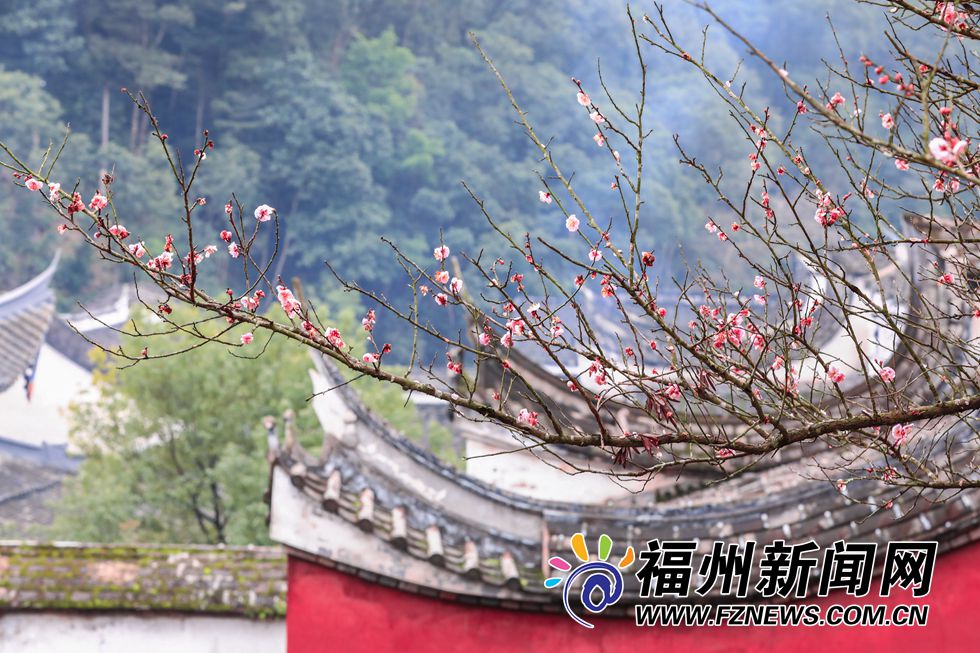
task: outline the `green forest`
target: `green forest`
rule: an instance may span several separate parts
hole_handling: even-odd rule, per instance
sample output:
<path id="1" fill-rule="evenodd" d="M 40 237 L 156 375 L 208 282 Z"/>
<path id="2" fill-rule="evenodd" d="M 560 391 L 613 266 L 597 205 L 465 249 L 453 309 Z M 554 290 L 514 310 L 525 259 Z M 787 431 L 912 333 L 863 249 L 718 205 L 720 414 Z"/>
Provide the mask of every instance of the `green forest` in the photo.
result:
<path id="1" fill-rule="evenodd" d="M 390 293 L 402 288 L 402 272 L 378 237 L 384 234 L 411 255 L 422 255 L 442 233 L 456 251 L 475 252 L 488 245 L 488 227 L 460 183 L 464 180 L 485 199 L 495 221 L 518 232 L 532 227 L 562 242 L 561 225 L 539 225 L 536 171 L 542 168 L 495 81 L 468 40 L 475 32 L 567 169 L 575 171 L 579 190 L 599 215 L 614 215 L 617 199 L 608 191 L 610 175 L 574 102 L 573 75 L 598 94 L 598 73 L 624 106 L 635 100 L 637 68 L 622 0 L 529 1 L 353 0 L 2 0 L 0 12 L 0 139 L 33 162 L 71 126 L 70 142 L 59 166 L 63 183 L 94 187 L 103 169 L 114 173 L 116 209 L 130 230 L 148 239 L 163 237 L 177 208 L 175 188 L 144 116 L 121 90 L 145 94 L 174 145 L 189 155 L 206 127 L 217 144 L 202 172 L 197 190 L 211 200 L 198 219 L 221 224 L 223 203 L 234 193 L 246 206 L 265 202 L 279 209 L 285 246 L 277 270 L 321 292 L 329 279 L 323 260 L 360 282 Z M 677 245 L 702 225 L 714 199 L 698 180 L 678 167 L 673 134 L 711 165 L 734 167 L 743 162 L 748 145 L 711 93 L 690 70 L 650 51 L 654 121 L 646 196 L 660 260 L 676 263 Z M 65 250 L 58 280 L 62 306 L 99 294 L 115 274 L 59 240 L 42 204 L 7 185 L 0 187 L 0 274 L 9 286 L 37 272 L 59 247 Z M 717 5 L 750 36 L 774 52 L 824 51 L 833 35 L 813 21 L 821 14 L 808 2 L 786 2 L 778 12 L 760 12 L 745 3 L 727 0 Z M 857 50 L 872 37 L 852 16 L 855 5 L 837 0 L 824 9 L 843 12 L 838 27 Z M 750 92 L 785 104 L 778 82 L 756 72 L 749 61 L 738 75 Z M 745 54 L 719 32 L 710 40 L 709 54 L 734 72 Z M 702 19 L 682 3 L 668 3 L 678 29 L 697 45 Z M 819 75 L 820 61 L 801 61 Z M 28 242 L 10 243 L 11 233 Z"/>

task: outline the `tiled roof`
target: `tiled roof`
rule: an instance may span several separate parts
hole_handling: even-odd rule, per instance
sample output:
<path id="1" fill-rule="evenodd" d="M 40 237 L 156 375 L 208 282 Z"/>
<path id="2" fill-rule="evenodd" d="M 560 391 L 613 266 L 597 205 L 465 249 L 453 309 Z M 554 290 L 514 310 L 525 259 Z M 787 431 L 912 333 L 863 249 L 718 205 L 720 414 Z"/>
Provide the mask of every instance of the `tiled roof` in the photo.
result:
<path id="1" fill-rule="evenodd" d="M 58 261 L 57 255 L 47 269 L 30 281 L 12 290 L 0 294 L 0 391 L 5 390 L 22 378 L 23 373 L 35 360 L 55 310 L 55 298 L 49 285 Z"/>
<path id="2" fill-rule="evenodd" d="M 234 614 L 257 618 L 282 618 L 285 613 L 286 587 L 285 555 L 279 547 L 222 547 L 200 546 L 103 545 L 68 543 L 44 543 L 0 541 L 0 610 L 58 610 L 159 611 L 190 613 Z"/>
<path id="3" fill-rule="evenodd" d="M 275 451 L 271 499 L 272 536 L 299 555 L 404 589 L 465 601 L 551 609 L 554 597 L 542 588 L 542 568 L 552 553 L 571 555 L 568 540 L 576 532 L 609 534 L 617 544 L 641 546 L 648 538 L 698 540 L 703 554 L 715 540 L 758 542 L 760 547 L 777 539 L 796 541 L 813 538 L 824 547 L 839 539 L 880 542 L 910 539 L 938 540 L 943 550 L 980 538 L 980 491 L 969 490 L 947 497 L 926 490 L 915 498 L 897 498 L 895 490 L 875 481 L 852 481 L 842 494 L 829 482 L 808 479 L 800 462 L 747 472 L 720 483 L 710 484 L 677 499 L 625 507 L 541 501 L 501 491 L 448 467 L 408 442 L 349 393 L 342 399 L 351 413 L 343 421 L 323 424 L 328 433 L 323 454 L 315 457 L 295 445 Z M 325 386 L 336 385 L 329 362 L 318 362 Z"/>

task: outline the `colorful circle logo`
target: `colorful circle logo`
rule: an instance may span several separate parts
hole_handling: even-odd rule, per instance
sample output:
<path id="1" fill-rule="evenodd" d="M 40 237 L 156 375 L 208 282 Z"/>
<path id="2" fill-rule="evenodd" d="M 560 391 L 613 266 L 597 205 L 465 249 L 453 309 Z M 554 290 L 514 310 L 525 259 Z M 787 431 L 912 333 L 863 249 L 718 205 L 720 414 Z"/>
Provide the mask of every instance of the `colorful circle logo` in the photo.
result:
<path id="1" fill-rule="evenodd" d="M 573 610 L 569 599 L 576 581 L 582 578 L 579 601 L 584 608 L 594 614 L 599 614 L 608 607 L 618 602 L 623 592 L 623 578 L 620 570 L 625 569 L 632 565 L 635 559 L 633 546 L 628 546 L 623 556 L 615 566 L 607 561 L 612 549 L 613 540 L 606 534 L 600 535 L 598 542 L 598 559 L 591 562 L 584 534 L 577 533 L 570 538 L 570 545 L 578 560 L 583 563 L 573 569 L 572 565 L 562 557 L 556 556 L 549 559 L 549 564 L 552 568 L 562 572 L 571 572 L 563 577 L 550 577 L 544 581 L 545 588 L 554 588 L 564 583 L 562 599 L 564 607 L 569 616 L 578 623 L 587 628 L 594 628 L 593 624 L 583 619 Z"/>

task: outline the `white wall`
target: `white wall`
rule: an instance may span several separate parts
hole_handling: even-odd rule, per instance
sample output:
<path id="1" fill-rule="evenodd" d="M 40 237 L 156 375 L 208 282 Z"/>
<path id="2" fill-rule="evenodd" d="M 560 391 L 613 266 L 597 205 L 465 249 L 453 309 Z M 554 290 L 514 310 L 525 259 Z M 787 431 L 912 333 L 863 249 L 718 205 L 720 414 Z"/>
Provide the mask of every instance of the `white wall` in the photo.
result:
<path id="1" fill-rule="evenodd" d="M 284 620 L 254 620 L 232 617 L 123 614 L 108 614 L 88 615 L 80 613 L 19 612 L 0 615 L 0 653 L 284 653 L 286 649 L 286 629 Z"/>

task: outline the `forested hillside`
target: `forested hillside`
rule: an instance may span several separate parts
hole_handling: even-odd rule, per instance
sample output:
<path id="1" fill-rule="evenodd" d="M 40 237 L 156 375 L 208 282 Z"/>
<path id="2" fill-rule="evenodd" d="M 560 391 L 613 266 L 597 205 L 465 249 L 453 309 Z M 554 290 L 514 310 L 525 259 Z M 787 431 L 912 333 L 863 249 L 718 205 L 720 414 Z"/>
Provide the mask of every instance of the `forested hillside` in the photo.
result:
<path id="1" fill-rule="evenodd" d="M 459 181 L 467 180 L 500 224 L 519 230 L 538 221 L 536 159 L 498 86 L 470 44 L 468 31 L 477 33 L 544 135 L 555 138 L 554 148 L 599 216 L 616 213 L 618 198 L 608 191 L 611 172 L 574 105 L 573 74 L 598 94 L 597 61 L 607 85 L 628 106 L 635 92 L 636 68 L 623 0 L 168 0 L 4 0 L 0 4 L 0 139 L 37 159 L 50 142 L 59 143 L 67 124 L 72 138 L 59 166 L 63 182 L 94 186 L 102 169 L 115 173 L 116 204 L 128 227 L 148 240 L 161 237 L 176 206 L 175 189 L 151 136 L 147 120 L 120 90 L 145 93 L 167 129 L 170 143 L 190 152 L 205 127 L 217 143 L 203 171 L 199 189 L 212 201 L 198 214 L 219 224 L 223 204 L 234 190 L 246 206 L 261 202 L 277 207 L 284 227 L 285 252 L 276 269 L 285 276 L 301 273 L 312 293 L 326 291 L 325 258 L 350 277 L 392 294 L 402 288 L 402 273 L 378 238 L 386 235 L 412 255 L 421 255 L 443 232 L 456 251 L 475 252 L 487 242 L 488 227 Z M 708 164 L 743 170 L 748 145 L 711 93 L 685 70 L 651 51 L 654 156 L 647 168 L 646 196 L 659 242 L 651 243 L 666 266 L 681 264 L 678 244 L 701 228 L 714 200 L 697 178 L 680 170 L 671 136 L 675 133 Z M 832 41 L 821 12 L 840 11 L 836 22 L 854 53 L 870 45 L 874 9 L 854 20 L 854 5 L 832 2 L 820 10 L 805 2 L 780 3 L 779 11 L 761 11 L 757 4 L 727 0 L 716 4 L 738 25 L 772 51 L 798 57 L 818 75 L 820 64 L 804 54 Z M 6 287 L 37 271 L 51 257 L 58 236 L 37 198 L 2 184 L 0 191 L 0 273 Z M 62 303 L 91 296 L 112 282 L 113 270 L 87 260 L 82 252 L 66 251 L 58 280 Z M 738 77 L 750 93 L 771 94 L 775 107 L 785 103 L 775 82 L 749 66 Z M 676 25 L 696 45 L 703 20 L 681 2 L 667 3 Z M 709 51 L 736 70 L 743 50 L 716 33 Z M 562 225 L 537 226 L 560 238 Z M 638 17 L 653 4 L 634 7 Z"/>

